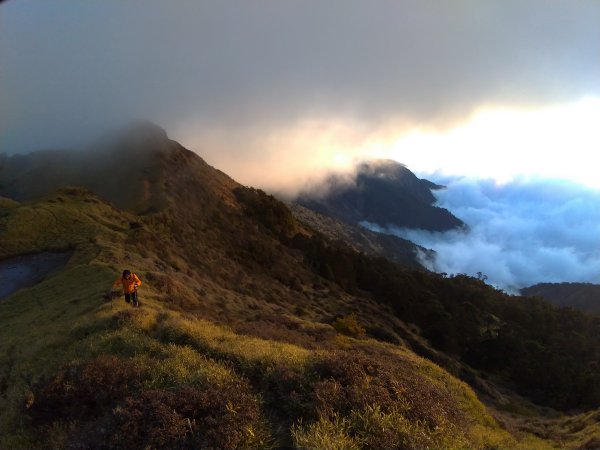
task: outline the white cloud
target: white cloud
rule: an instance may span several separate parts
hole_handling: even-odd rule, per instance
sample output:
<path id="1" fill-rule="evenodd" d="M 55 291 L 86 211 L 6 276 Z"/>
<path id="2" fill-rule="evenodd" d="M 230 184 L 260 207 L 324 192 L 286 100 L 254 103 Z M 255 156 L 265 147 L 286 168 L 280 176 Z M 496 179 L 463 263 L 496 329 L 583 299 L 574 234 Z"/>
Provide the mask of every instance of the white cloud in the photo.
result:
<path id="1" fill-rule="evenodd" d="M 393 233 L 436 251 L 437 256 L 431 268 L 439 272 L 476 274 L 481 271 L 489 277 L 488 282 L 510 291 L 540 282 L 578 281 L 600 283 L 600 190 L 595 190 L 565 181 L 537 179 L 522 179 L 506 184 L 499 184 L 494 181 L 462 178 L 445 180 L 448 186 L 446 190 L 438 191 L 439 205 L 448 209 L 469 225 L 469 231 L 453 231 L 445 233 L 432 233 L 419 230 L 395 229 Z"/>

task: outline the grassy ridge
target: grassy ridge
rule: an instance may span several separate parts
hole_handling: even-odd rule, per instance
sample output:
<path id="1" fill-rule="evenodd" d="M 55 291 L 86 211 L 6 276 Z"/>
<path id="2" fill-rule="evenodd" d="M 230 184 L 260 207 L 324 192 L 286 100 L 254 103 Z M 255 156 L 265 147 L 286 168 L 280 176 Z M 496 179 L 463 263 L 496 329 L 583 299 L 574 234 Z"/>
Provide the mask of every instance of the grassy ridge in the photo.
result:
<path id="1" fill-rule="evenodd" d="M 2 257 L 51 249 L 72 248 L 75 252 L 65 270 L 30 288 L 19 291 L 0 303 L 0 448 L 108 448 L 153 446 L 171 448 L 208 444 L 225 448 L 268 448 L 285 445 L 314 448 L 368 448 L 391 445 L 418 448 L 552 448 L 551 444 L 527 435 L 513 435 L 502 429 L 486 410 L 470 388 L 439 367 L 400 346 L 339 336 L 320 348 L 248 336 L 200 318 L 170 300 L 162 277 L 153 282 L 143 273 L 142 310 L 131 310 L 122 300 L 107 302 L 102 297 L 122 267 L 155 267 L 155 253 L 140 254 L 133 243 L 141 219 L 119 211 L 85 191 L 71 188 L 37 203 L 13 205 L 1 219 L 0 246 Z M 202 303 L 206 295 L 189 288 L 189 273 L 168 269 L 168 280 L 189 298 L 190 304 Z M 20 232 L 15 224 L 29 224 Z"/>
<path id="2" fill-rule="evenodd" d="M 244 448 L 264 448 L 285 443 L 290 437 L 282 427 L 290 425 L 277 414 L 267 414 L 271 408 L 294 418 L 290 428 L 292 442 L 299 446 L 341 448 L 351 441 L 356 448 L 371 447 L 379 429 L 389 429 L 395 434 L 389 438 L 408 443 L 413 448 L 422 448 L 426 441 L 433 448 L 483 448 L 491 441 L 502 442 L 505 448 L 518 446 L 514 438 L 500 429 L 468 387 L 432 364 L 404 350 L 392 349 L 375 342 L 362 343 L 344 342 L 343 346 L 357 352 L 369 354 L 366 360 L 373 365 L 378 365 L 377 353 L 392 354 L 402 363 L 402 375 L 414 380 L 409 397 L 400 396 L 395 401 L 383 396 L 381 403 L 366 404 L 354 410 L 359 403 L 338 404 L 331 410 L 314 399 L 311 390 L 324 383 L 328 390 L 341 374 L 328 372 L 319 374 L 322 366 L 338 368 L 330 362 L 346 363 L 347 352 L 337 359 L 338 352 L 311 352 L 296 346 L 239 335 L 208 322 L 183 318 L 177 313 L 167 313 L 151 307 L 135 313 L 119 304 L 109 311 L 107 305 L 98 306 L 93 314 L 96 320 L 80 322 L 69 331 L 68 316 L 44 328 L 44 334 L 65 332 L 66 337 L 46 340 L 30 353 L 24 353 L 13 342 L 11 375 L 24 374 L 31 376 L 28 381 L 11 384 L 2 415 L 2 445 L 43 447 L 42 442 L 50 438 L 55 448 L 62 448 L 77 437 L 77 431 L 90 423 L 76 424 L 60 421 L 61 402 L 50 397 L 39 380 L 51 380 L 64 362 L 81 364 L 85 361 L 95 362 L 94 373 L 98 373 L 98 358 L 115 355 L 121 365 L 128 360 L 144 375 L 140 394 L 187 387 L 220 389 L 224 383 L 250 380 L 252 396 L 265 410 L 251 425 Z M 428 385 L 445 391 L 445 405 L 452 414 L 434 427 L 435 431 L 420 422 L 439 415 L 435 408 L 444 405 L 434 401 L 433 411 L 419 412 L 420 418 L 415 417 L 415 405 L 431 404 Z M 21 420 L 26 401 L 31 401 L 32 420 L 25 411 L 25 427 L 13 433 L 5 433 Z M 60 418 L 49 423 L 35 419 L 40 407 L 50 409 Z M 350 389 L 366 388 L 360 374 Z M 78 392 L 72 402 L 84 402 L 85 398 Z M 454 425 L 452 415 L 461 415 L 461 420 Z M 371 385 L 378 376 L 372 373 L 368 378 Z M 28 432 L 31 424 L 38 426 L 34 434 Z M 59 389 L 62 401 L 69 391 Z M 79 374 L 74 381 L 86 383 Z M 297 385 L 307 387 L 304 393 Z M 298 401 L 297 394 L 305 397 Z"/>

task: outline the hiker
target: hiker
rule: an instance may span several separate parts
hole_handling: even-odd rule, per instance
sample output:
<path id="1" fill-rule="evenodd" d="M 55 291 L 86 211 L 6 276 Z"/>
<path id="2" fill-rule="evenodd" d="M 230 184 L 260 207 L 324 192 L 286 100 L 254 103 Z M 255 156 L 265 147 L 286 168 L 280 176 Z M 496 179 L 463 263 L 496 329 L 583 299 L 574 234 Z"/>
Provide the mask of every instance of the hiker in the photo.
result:
<path id="1" fill-rule="evenodd" d="M 117 289 L 121 286 L 123 290 L 126 303 L 132 303 L 135 308 L 139 306 L 137 295 L 137 287 L 141 285 L 141 281 L 135 273 L 132 273 L 128 270 L 124 270 L 122 276 L 117 279 L 113 284 L 113 289 Z"/>

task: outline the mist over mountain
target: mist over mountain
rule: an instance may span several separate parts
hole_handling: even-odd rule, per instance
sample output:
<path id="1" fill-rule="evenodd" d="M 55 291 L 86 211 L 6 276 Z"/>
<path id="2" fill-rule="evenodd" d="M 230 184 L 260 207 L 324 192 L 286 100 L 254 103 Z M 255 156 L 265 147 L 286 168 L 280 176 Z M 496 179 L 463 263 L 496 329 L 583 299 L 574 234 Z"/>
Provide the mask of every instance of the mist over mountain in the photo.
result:
<path id="1" fill-rule="evenodd" d="M 392 160 L 377 160 L 359 163 L 354 171 L 343 175 L 333 174 L 320 183 L 300 193 L 294 202 L 320 213 L 334 217 L 351 224 L 357 224 L 361 222 L 372 222 L 382 226 L 414 228 L 435 231 L 443 231 L 463 227 L 463 222 L 446 209 L 435 206 L 436 199 L 431 191 L 444 188 L 426 180 L 419 179 L 406 167 Z"/>
<path id="2" fill-rule="evenodd" d="M 462 178 L 453 178 L 440 181 L 447 185 L 447 189 L 435 191 L 439 206 L 446 208 L 465 221 L 469 229 L 438 233 L 416 230 L 389 228 L 385 230 L 436 251 L 436 258 L 427 267 L 440 272 L 475 274 L 480 271 L 487 276 L 490 283 L 513 292 L 520 288 L 542 282 L 599 282 L 600 272 L 600 192 L 574 183 L 561 180 L 535 179 L 523 179 L 501 184 L 491 180 L 481 180 Z"/>
<path id="3" fill-rule="evenodd" d="M 106 134 L 85 148 L 69 149 L 43 150 L 27 154 L 5 155 L 0 164 L 0 195 L 20 201 L 32 200 L 53 191 L 66 186 L 83 186 L 110 200 L 119 207 L 141 212 L 161 207 L 167 201 L 159 187 L 165 180 L 165 172 L 160 158 L 174 143 L 168 139 L 165 130 L 150 122 L 139 121 L 120 128 L 116 131 Z"/>

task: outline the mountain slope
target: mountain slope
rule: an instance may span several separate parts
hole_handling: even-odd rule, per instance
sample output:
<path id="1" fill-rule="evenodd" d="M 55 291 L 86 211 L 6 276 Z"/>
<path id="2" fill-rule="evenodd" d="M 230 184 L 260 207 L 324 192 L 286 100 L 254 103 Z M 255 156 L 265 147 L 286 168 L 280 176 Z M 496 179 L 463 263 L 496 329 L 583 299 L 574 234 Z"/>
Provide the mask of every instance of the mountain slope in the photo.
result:
<path id="1" fill-rule="evenodd" d="M 600 285 L 588 283 L 540 283 L 521 290 L 522 295 L 529 296 L 536 296 L 541 297 L 558 306 L 565 307 L 572 307 L 591 313 L 600 314 Z"/>
<path id="2" fill-rule="evenodd" d="M 360 252 L 361 251 L 374 256 L 382 256 L 400 264 L 415 267 L 421 267 L 420 258 L 432 257 L 433 251 L 420 247 L 409 241 L 395 236 L 371 231 L 363 227 L 350 225 L 328 216 L 322 215 L 297 204 L 292 204 L 288 206 L 294 217 L 311 228 L 321 233 L 329 239 L 341 242 Z"/>
<path id="3" fill-rule="evenodd" d="M 194 184 L 194 188 L 201 188 L 200 192 L 190 189 L 186 196 L 202 196 L 206 202 L 223 195 L 231 195 L 232 179 L 210 167 L 199 158 L 190 158 L 179 144 L 168 139 L 165 131 L 153 124 L 142 123 L 123 130 L 114 137 L 100 142 L 88 150 L 51 150 L 35 152 L 27 155 L 14 155 L 0 160 L 0 195 L 19 201 L 34 200 L 66 186 L 83 186 L 119 208 L 139 213 L 157 212 L 165 208 L 168 201 L 176 197 L 175 189 L 186 187 L 186 183 Z M 196 182 L 203 179 L 201 187 Z M 220 192 L 211 192 L 213 188 Z"/>
<path id="4" fill-rule="evenodd" d="M 139 229 L 131 226 L 133 215 L 115 209 L 85 190 L 68 189 L 38 202 L 15 206 L 3 220 L 0 237 L 3 256 L 30 250 L 74 247 L 74 253 L 66 269 L 42 282 L 0 301 L 0 444 L 1 448 L 138 448 L 150 445 L 160 448 L 187 448 L 191 446 L 216 446 L 220 448 L 265 448 L 293 444 L 301 446 L 328 445 L 354 449 L 376 439 L 405 443 L 410 448 L 422 448 L 424 440 L 439 446 L 486 442 L 493 438 L 510 444 L 518 441 L 500 429 L 466 385 L 406 349 L 370 341 L 338 337 L 331 327 L 289 317 L 280 327 L 294 325 L 286 337 L 292 344 L 238 334 L 224 326 L 201 319 L 195 307 L 219 309 L 209 299 L 217 294 L 225 313 L 236 307 L 236 301 L 254 302 L 248 306 L 262 317 L 268 312 L 258 298 L 223 288 L 216 294 L 208 282 L 200 284 L 174 266 L 155 267 L 149 253 L 143 255 L 129 243 Z M 139 273 L 145 283 L 141 289 L 142 310 L 131 309 L 121 301 L 106 302 L 101 296 L 123 266 L 151 269 Z M 25 234 L 14 246 L 10 230 L 25 217 L 45 218 L 55 214 L 63 218 L 61 232 L 45 235 L 46 226 Z M 390 432 L 371 436 L 369 428 L 386 424 Z M 398 396 L 386 386 L 390 381 L 405 394 Z M 441 411 L 427 406 L 431 399 L 444 407 Z M 375 394 L 381 397 L 375 403 L 380 409 L 370 409 Z M 346 417 L 344 428 L 338 428 L 338 417 Z M 132 423 L 129 417 L 142 415 L 145 419 Z M 337 395 L 332 383 L 338 383 L 343 390 Z"/>
<path id="5" fill-rule="evenodd" d="M 7 202 L 0 215 L 0 260 L 30 253 L 68 250 L 74 253 L 63 270 L 0 301 L 0 448 L 186 448 L 198 446 L 225 448 L 313 447 L 321 448 L 550 448 L 561 445 L 503 429 L 459 376 L 506 408 L 527 407 L 529 413 L 540 411 L 511 392 L 515 389 L 541 403 L 563 408 L 597 406 L 595 372 L 586 370 L 595 364 L 597 322 L 572 312 L 563 313 L 540 301 L 516 301 L 469 277 L 446 278 L 354 252 L 298 222 L 284 204 L 260 191 L 241 186 L 176 143 L 163 137 L 141 155 L 132 149 L 150 177 L 163 174 L 141 212 L 133 201 L 129 210 L 118 208 L 119 195 L 107 191 L 102 198 L 83 188 L 36 187 L 42 197 L 19 203 Z M 109 302 L 103 295 L 123 268 L 133 269 L 142 279 L 140 310 L 131 309 L 120 299 Z M 416 355 L 415 351 L 443 365 L 445 370 Z M 586 442 L 580 439 L 567 442 L 572 447 Z M 147 419 L 135 423 L 127 418 L 139 416 Z M 132 189 L 144 180 L 132 178 Z M 570 344 L 572 333 L 580 340 Z"/>
<path id="6" fill-rule="evenodd" d="M 332 175 L 323 184 L 300 194 L 295 200 L 298 204 L 322 214 L 334 217 L 351 224 L 356 224 L 364 221 L 374 223 L 383 227 L 392 226 L 396 227 L 417 228 L 433 231 L 443 231 L 464 226 L 463 222 L 451 214 L 448 210 L 434 206 L 436 200 L 431 190 L 443 188 L 426 180 L 420 180 L 404 166 L 391 160 L 377 160 L 358 165 L 355 176 L 347 177 Z"/>

